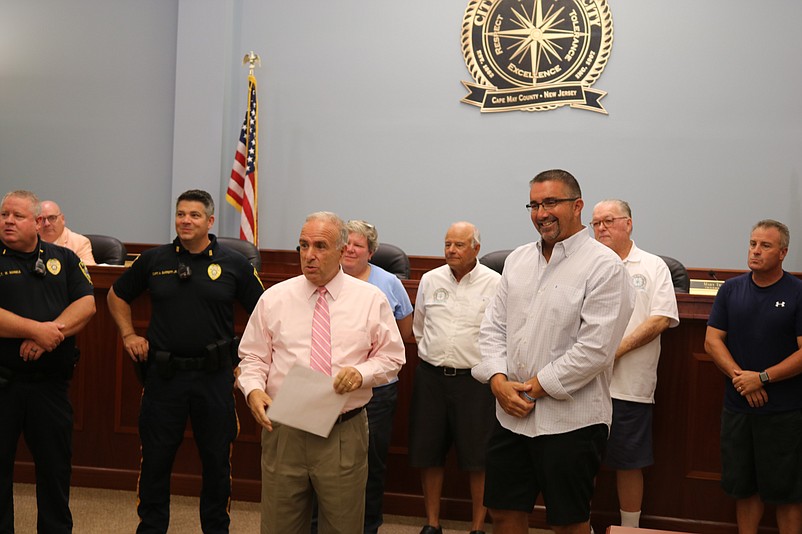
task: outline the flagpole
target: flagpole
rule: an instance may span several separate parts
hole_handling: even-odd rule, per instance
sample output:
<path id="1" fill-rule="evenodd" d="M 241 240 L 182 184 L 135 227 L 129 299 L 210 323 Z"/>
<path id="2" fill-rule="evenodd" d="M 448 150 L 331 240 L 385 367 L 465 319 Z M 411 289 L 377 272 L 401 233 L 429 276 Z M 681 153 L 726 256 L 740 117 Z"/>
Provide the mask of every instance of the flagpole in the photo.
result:
<path id="1" fill-rule="evenodd" d="M 249 80 L 253 78 L 255 84 L 254 70 L 256 66 L 261 67 L 261 57 L 252 50 L 243 57 L 243 65 L 248 64 L 249 70 Z M 258 247 L 258 230 L 259 226 L 258 217 L 258 205 L 254 205 L 253 210 L 254 223 L 253 226 L 253 244 Z M 258 180 L 256 180 L 253 186 L 254 196 L 254 201 L 258 203 Z M 258 130 L 258 123 L 256 129 Z"/>
<path id="2" fill-rule="evenodd" d="M 249 76 L 253 76 L 255 67 L 257 66 L 261 67 L 261 61 L 260 56 L 251 51 L 243 57 L 242 65 L 249 64 Z"/>
<path id="3" fill-rule="evenodd" d="M 258 132 L 258 108 L 254 68 L 262 65 L 259 55 L 251 51 L 243 57 L 243 65 L 249 65 L 247 107 L 241 130 L 226 194 L 226 199 L 240 214 L 240 239 L 250 241 L 258 248 Z"/>

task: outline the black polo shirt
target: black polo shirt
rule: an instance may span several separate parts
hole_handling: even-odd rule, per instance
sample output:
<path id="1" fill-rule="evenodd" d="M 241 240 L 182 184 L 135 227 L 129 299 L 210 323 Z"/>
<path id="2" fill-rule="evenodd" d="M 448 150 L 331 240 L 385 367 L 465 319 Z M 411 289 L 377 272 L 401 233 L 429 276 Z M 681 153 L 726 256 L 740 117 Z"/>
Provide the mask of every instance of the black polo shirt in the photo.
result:
<path id="1" fill-rule="evenodd" d="M 0 241 L 0 307 L 22 317 L 42 322 L 53 321 L 73 302 L 88 295 L 93 295 L 94 289 L 87 269 L 75 253 L 68 249 L 39 240 L 38 246 L 33 252 L 25 253 L 12 250 Z M 53 352 L 44 353 L 38 360 L 25 362 L 19 355 L 22 338 L 0 338 L 0 365 L 19 373 L 42 373 L 58 376 L 72 369 L 75 343 L 74 336 L 66 338 Z M 45 268 L 44 276 L 37 275 L 34 270 L 38 257 L 43 261 Z"/>
<path id="2" fill-rule="evenodd" d="M 115 294 L 129 304 L 146 290 L 150 291 L 152 313 L 147 335 L 152 350 L 164 350 L 187 356 L 200 356 L 207 345 L 215 341 L 231 339 L 234 334 L 234 300 L 239 302 L 251 314 L 264 289 L 256 271 L 244 256 L 237 252 L 218 245 L 215 235 L 209 234 L 210 244 L 202 253 L 192 254 L 183 247 L 177 237 L 172 244 L 161 246 L 145 251 L 113 285 Z M 189 267 L 192 276 L 182 280 L 179 276 L 179 264 Z"/>

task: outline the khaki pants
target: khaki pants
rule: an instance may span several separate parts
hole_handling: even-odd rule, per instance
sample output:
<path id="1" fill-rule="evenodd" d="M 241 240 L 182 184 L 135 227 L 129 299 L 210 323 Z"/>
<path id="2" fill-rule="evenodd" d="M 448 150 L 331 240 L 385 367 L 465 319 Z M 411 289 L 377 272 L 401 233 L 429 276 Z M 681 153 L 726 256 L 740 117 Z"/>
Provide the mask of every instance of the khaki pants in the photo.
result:
<path id="1" fill-rule="evenodd" d="M 363 532 L 365 487 L 367 475 L 368 426 L 366 412 L 362 411 L 358 416 L 334 426 L 328 439 L 276 423 L 272 432 L 262 431 L 262 456 L 261 460 L 262 484 L 261 534 L 308 534 L 310 530 L 313 489 L 317 495 L 319 506 L 319 523 L 318 530 L 320 534 L 353 534 Z"/>

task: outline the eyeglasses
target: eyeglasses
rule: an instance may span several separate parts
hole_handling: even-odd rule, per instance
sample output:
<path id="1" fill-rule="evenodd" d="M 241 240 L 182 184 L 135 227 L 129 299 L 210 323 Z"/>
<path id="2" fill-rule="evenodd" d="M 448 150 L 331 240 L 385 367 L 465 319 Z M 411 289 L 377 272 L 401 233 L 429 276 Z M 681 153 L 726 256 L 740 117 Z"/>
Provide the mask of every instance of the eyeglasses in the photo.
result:
<path id="1" fill-rule="evenodd" d="M 52 225 L 52 224 L 56 224 L 55 223 L 61 215 L 62 214 L 54 214 L 56 215 L 52 215 L 44 217 L 42 218 Z"/>
<path id="2" fill-rule="evenodd" d="M 602 220 L 595 221 L 591 221 L 591 225 L 593 229 L 598 229 L 600 225 L 605 227 L 603 228 L 608 228 L 612 226 L 616 220 L 625 219 L 629 219 L 629 217 L 623 216 L 619 217 L 614 217 L 606 218 Z"/>
<path id="3" fill-rule="evenodd" d="M 580 197 L 576 197 L 572 198 L 548 198 L 539 203 L 534 201 L 532 201 L 524 206 L 531 212 L 537 212 L 541 206 L 544 210 L 549 211 L 553 209 L 560 203 L 565 202 L 569 202 L 577 200 Z"/>

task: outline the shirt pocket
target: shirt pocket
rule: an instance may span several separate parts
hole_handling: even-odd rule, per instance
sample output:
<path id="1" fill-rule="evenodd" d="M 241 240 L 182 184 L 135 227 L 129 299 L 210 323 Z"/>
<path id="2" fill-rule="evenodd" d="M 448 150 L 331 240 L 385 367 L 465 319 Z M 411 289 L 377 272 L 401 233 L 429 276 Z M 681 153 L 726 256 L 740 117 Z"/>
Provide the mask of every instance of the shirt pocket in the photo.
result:
<path id="1" fill-rule="evenodd" d="M 476 325 L 480 324 L 482 320 L 487 307 L 491 300 L 491 298 L 486 296 L 478 296 L 469 300 L 467 304 L 467 317 L 472 320 Z"/>
<path id="2" fill-rule="evenodd" d="M 581 320 L 581 310 L 584 296 L 584 292 L 582 289 L 566 285 L 554 285 L 546 291 L 543 313 L 552 335 L 562 336 L 562 335 L 574 337 L 579 328 Z"/>
<path id="3" fill-rule="evenodd" d="M 372 346 L 371 338 L 367 329 L 340 329 L 331 333 L 332 345 L 332 365 L 340 368 L 355 365 L 365 360 Z"/>

